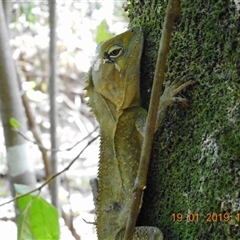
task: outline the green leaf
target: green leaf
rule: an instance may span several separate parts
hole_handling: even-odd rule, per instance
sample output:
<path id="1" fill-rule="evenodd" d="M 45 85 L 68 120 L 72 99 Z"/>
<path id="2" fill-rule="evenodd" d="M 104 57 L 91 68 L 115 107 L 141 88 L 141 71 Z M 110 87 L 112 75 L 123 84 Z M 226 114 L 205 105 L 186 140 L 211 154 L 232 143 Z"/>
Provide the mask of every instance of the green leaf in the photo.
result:
<path id="1" fill-rule="evenodd" d="M 23 211 L 21 211 L 21 213 L 18 218 L 18 221 L 17 226 L 18 224 L 17 239 L 20 240 L 30 240 L 34 239 L 34 238 L 31 231 L 31 225 L 29 215 L 29 209 L 31 205 L 32 202 L 31 199 L 28 199 L 29 200 L 27 205 Z M 25 198 L 27 199 L 27 197 L 23 197 L 23 199 Z M 28 196 L 30 196 L 29 194 Z"/>
<path id="2" fill-rule="evenodd" d="M 37 196 L 38 192 L 34 192 L 26 196 L 21 198 L 17 201 L 19 210 L 22 211 L 26 208 L 28 203 L 31 202 L 32 198 L 35 196 Z M 21 184 L 14 184 L 14 186 L 15 190 L 18 195 L 24 194 L 32 190 L 33 189 L 29 187 L 29 186 Z"/>
<path id="3" fill-rule="evenodd" d="M 13 117 L 9 119 L 9 122 L 11 126 L 12 127 L 16 130 L 18 130 L 19 126 L 20 128 L 20 123 L 14 118 Z"/>
<path id="4" fill-rule="evenodd" d="M 109 32 L 109 27 L 106 21 L 107 20 L 103 20 L 98 26 L 97 28 L 96 39 L 96 43 L 98 44 L 103 41 L 112 37 L 112 36 Z"/>
<path id="5" fill-rule="evenodd" d="M 35 196 L 31 194 L 18 199 L 17 202 L 20 211 L 20 215 L 18 219 L 18 240 L 22 240 L 39 239 L 49 240 L 53 239 L 55 240 L 59 239 L 60 235 L 58 213 L 55 207 L 39 196 Z M 17 186 L 18 190 L 20 189 L 21 194 L 25 192 L 24 188 Z M 26 188 L 27 191 L 30 190 Z"/>

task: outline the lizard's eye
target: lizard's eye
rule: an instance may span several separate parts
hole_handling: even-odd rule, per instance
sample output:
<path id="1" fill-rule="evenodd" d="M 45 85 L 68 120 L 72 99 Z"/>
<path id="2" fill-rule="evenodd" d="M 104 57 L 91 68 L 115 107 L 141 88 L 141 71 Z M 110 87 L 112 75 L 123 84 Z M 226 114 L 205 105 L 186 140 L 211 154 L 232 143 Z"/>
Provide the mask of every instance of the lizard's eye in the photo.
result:
<path id="1" fill-rule="evenodd" d="M 114 45 L 110 47 L 108 51 L 108 55 L 110 59 L 111 60 L 113 61 L 120 57 L 123 53 L 123 48 L 117 45 Z"/>

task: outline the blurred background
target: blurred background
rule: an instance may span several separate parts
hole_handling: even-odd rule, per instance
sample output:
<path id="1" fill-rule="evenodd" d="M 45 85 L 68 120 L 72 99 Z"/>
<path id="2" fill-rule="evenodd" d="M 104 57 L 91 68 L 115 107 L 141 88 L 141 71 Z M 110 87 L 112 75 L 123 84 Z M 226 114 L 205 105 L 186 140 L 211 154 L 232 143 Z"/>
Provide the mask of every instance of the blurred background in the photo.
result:
<path id="1" fill-rule="evenodd" d="M 98 125 L 88 107 L 84 98 L 84 83 L 97 43 L 126 30 L 128 26 L 128 18 L 123 9 L 124 1 L 82 1 L 57 1 L 56 10 L 57 80 L 57 93 L 56 97 L 57 105 L 57 139 L 58 143 L 57 162 L 59 171 L 66 167 L 94 137 L 98 136 Z M 25 94 L 35 121 L 35 125 L 43 146 L 47 149 L 51 148 L 50 140 L 49 99 L 49 7 L 48 1 L 8 1 L 9 12 L 7 25 L 13 58 L 16 63 L 17 73 L 21 83 L 21 94 Z M 88 180 L 97 176 L 97 165 L 99 152 L 98 148 L 99 138 L 90 144 L 73 165 L 59 177 L 60 182 L 58 192 L 59 205 L 62 216 L 60 220 L 61 228 L 61 239 L 96 239 L 95 226 L 86 222 L 94 222 L 94 206 Z M 27 141 L 30 146 L 31 158 L 36 176 L 38 186 L 46 180 L 46 165 L 43 160 L 43 155 L 38 146 L 33 132 L 29 129 L 25 132 L 19 132 Z M 0 204 L 12 199 L 8 177 L 8 169 L 6 161 L 6 151 L 2 124 L 0 121 Z M 16 219 L 13 202 L 0 207 L 0 229 L 5 229 L 1 233 L 1 239 L 17 239 L 17 230 L 15 222 Z M 49 190 L 47 186 L 41 190 L 41 196 L 50 202 L 51 198 Z M 47 160 L 48 162 L 51 151 L 47 151 Z"/>

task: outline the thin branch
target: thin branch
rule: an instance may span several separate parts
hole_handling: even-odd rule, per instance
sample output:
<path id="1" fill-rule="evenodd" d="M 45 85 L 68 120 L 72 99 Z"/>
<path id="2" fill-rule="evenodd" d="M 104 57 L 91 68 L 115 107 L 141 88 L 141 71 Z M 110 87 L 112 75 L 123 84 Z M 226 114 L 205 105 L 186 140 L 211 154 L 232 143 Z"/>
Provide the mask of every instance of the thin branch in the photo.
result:
<path id="1" fill-rule="evenodd" d="M 96 127 L 95 128 L 95 129 L 82 139 L 81 140 L 76 142 L 74 145 L 69 148 L 67 148 L 64 150 L 60 150 L 61 152 L 66 151 L 70 151 L 71 150 L 86 139 L 90 137 L 95 131 L 96 133 L 96 130 L 100 127 L 98 126 Z"/>
<path id="2" fill-rule="evenodd" d="M 10 203 L 21 198 L 37 191 L 41 191 L 42 188 L 47 185 L 54 179 L 69 169 L 80 156 L 90 144 L 96 140 L 99 136 L 99 135 L 89 141 L 86 145 L 74 159 L 69 163 L 67 167 L 66 167 L 62 170 L 53 175 L 43 183 L 43 184 L 36 188 L 23 194 L 19 195 L 4 203 L 0 204 L 0 207 Z"/>
<path id="3" fill-rule="evenodd" d="M 34 138 L 35 138 L 35 142 L 37 145 L 42 155 L 44 165 L 45 169 L 46 178 L 49 178 L 50 176 L 50 171 L 49 160 L 46 149 L 45 149 L 41 146 L 43 145 L 42 142 L 39 132 L 37 128 L 36 122 L 34 117 L 27 97 L 25 92 L 21 87 L 22 84 L 20 78 L 18 68 L 16 61 L 14 61 L 14 63 L 17 73 L 17 78 L 19 86 L 19 90 L 22 92 L 21 97 L 22 95 L 22 99 L 23 105 L 25 109 L 26 115 L 28 122 L 29 128 L 32 133 Z"/>
<path id="4" fill-rule="evenodd" d="M 15 131 L 22 137 L 26 140 L 30 142 L 47 151 L 58 152 L 63 152 L 72 150 L 72 149 L 85 140 L 91 136 L 99 127 L 97 126 L 95 129 L 82 139 L 78 141 L 72 146 L 68 148 L 62 150 L 60 149 L 54 149 L 48 148 L 44 146 L 36 141 L 33 140 L 29 138 L 24 134 L 18 130 L 13 129 L 11 129 Z"/>
<path id="5" fill-rule="evenodd" d="M 142 149 L 138 172 L 135 182 L 133 191 L 131 208 L 129 214 L 126 228 L 124 238 L 125 240 L 129 240 L 133 239 L 134 230 L 136 223 L 142 199 L 143 191 L 146 187 L 146 183 L 149 164 L 153 138 L 155 130 L 155 126 L 159 104 L 160 97 L 162 93 L 162 87 L 164 79 L 167 57 L 170 45 L 170 41 L 173 28 L 175 20 L 178 16 L 180 12 L 180 0 L 169 0 L 167 7 L 166 12 L 160 44 L 159 46 L 158 57 L 155 70 L 154 79 L 149 109 L 147 118 L 146 123 L 146 130 L 144 139 Z"/>

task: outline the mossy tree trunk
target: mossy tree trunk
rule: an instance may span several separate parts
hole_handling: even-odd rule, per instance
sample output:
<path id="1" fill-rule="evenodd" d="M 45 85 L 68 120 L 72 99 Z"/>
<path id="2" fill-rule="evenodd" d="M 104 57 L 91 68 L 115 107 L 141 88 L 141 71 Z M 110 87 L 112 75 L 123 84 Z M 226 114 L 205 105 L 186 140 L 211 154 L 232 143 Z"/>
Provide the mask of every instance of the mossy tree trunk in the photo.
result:
<path id="1" fill-rule="evenodd" d="M 216 1 L 198 1 L 181 0 L 182 9 L 180 18 L 176 22 L 168 58 L 166 81 L 170 81 L 187 75 L 197 82 L 181 94 L 189 100 L 188 106 L 177 103 L 170 107 L 163 125 L 156 134 L 152 152 L 152 156 L 148 179 L 147 188 L 145 192 L 143 205 L 138 221 L 138 225 L 152 225 L 157 226 L 163 231 L 165 239 L 240 239 L 240 111 L 240 15 L 233 1 L 220 0 Z M 131 26 L 142 26 L 145 34 L 144 51 L 142 58 L 141 85 L 142 104 L 147 109 L 148 107 L 157 53 L 166 6 L 165 1 L 129 1 L 127 7 L 130 19 Z M 191 217 L 192 222 L 187 221 L 187 217 Z M 179 218 L 177 222 L 177 212 Z"/>

